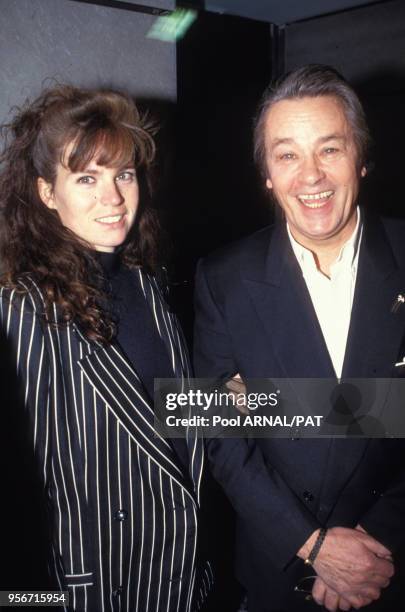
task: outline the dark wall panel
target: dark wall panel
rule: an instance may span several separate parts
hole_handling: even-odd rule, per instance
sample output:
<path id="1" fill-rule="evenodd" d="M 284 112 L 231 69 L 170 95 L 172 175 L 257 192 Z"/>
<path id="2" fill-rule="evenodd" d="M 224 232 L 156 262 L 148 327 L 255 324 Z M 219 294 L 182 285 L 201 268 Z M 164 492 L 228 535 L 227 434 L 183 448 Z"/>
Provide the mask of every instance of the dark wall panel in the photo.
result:
<path id="1" fill-rule="evenodd" d="M 179 279 L 186 279 L 191 283 L 177 301 L 186 330 L 190 331 L 192 298 L 191 285 L 197 259 L 216 248 L 255 230 L 268 222 L 270 206 L 263 202 L 264 189 L 261 190 L 252 155 L 252 121 L 258 102 L 271 74 L 271 62 L 270 25 L 233 16 L 200 12 L 198 18 L 177 46 L 177 67 L 178 93 L 176 119 L 176 154 L 174 195 L 175 205 L 170 221 L 170 230 L 175 246 L 175 265 Z"/>
<path id="2" fill-rule="evenodd" d="M 184 225 L 177 223 L 173 230 L 182 237 L 181 243 L 192 251 L 191 266 L 198 256 L 255 229 L 264 222 L 258 196 L 258 181 L 253 162 L 252 132 L 253 118 L 261 95 L 270 78 L 271 72 L 270 25 L 237 17 L 202 12 L 185 37 L 178 44 L 177 60 L 178 72 L 176 183 L 176 205 Z M 188 228 L 188 233 L 184 236 L 184 228 Z"/>
<path id="3" fill-rule="evenodd" d="M 405 70 L 405 3 L 401 0 L 383 3 L 290 25 L 286 26 L 285 57 L 287 70 L 302 64 L 320 61 L 334 65 L 353 81 L 363 80 L 378 73 L 396 73 L 403 74 Z"/>

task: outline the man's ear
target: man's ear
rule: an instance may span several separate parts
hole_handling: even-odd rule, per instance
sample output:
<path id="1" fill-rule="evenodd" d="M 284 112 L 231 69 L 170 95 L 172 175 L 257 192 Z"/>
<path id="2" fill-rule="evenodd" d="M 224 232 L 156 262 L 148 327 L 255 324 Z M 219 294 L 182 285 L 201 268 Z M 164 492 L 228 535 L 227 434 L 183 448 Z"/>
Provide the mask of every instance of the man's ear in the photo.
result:
<path id="1" fill-rule="evenodd" d="M 41 200 L 48 208 L 52 209 L 56 209 L 56 206 L 52 184 L 47 182 L 42 177 L 38 177 L 37 182 L 38 192 Z"/>
<path id="2" fill-rule="evenodd" d="M 267 189 L 271 190 L 273 186 L 271 181 L 269 177 L 268 179 L 267 177 L 266 184 Z"/>
<path id="3" fill-rule="evenodd" d="M 361 169 L 361 176 L 363 179 L 366 175 L 367 173 L 367 169 L 364 165 Z"/>

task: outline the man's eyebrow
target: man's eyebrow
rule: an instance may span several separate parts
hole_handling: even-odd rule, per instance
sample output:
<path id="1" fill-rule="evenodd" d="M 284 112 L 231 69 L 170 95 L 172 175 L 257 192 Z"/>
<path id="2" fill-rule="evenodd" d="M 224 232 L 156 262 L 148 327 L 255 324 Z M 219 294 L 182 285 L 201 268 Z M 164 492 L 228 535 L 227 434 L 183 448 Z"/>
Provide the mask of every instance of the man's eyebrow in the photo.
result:
<path id="1" fill-rule="evenodd" d="M 345 143 L 347 139 L 345 135 L 338 133 L 333 133 L 320 137 L 317 141 L 322 144 L 331 140 L 339 140 Z M 294 139 L 289 137 L 282 138 L 277 138 L 270 142 L 270 148 L 273 149 L 280 145 L 290 145 L 295 143 Z"/>
<path id="2" fill-rule="evenodd" d="M 278 138 L 273 141 L 270 142 L 271 149 L 283 144 L 292 144 L 294 143 L 294 139 L 290 138 Z"/>
<path id="3" fill-rule="evenodd" d="M 347 139 L 345 135 L 338 133 L 333 133 L 319 138 L 318 141 L 319 143 L 323 143 L 327 142 L 331 140 L 339 140 L 345 143 Z"/>

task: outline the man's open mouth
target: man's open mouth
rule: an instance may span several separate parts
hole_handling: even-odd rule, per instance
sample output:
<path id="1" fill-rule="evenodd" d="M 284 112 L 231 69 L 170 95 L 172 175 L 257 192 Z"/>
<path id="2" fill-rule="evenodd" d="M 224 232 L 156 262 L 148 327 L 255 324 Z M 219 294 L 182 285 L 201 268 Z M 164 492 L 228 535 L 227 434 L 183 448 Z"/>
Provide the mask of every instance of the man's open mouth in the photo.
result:
<path id="1" fill-rule="evenodd" d="M 301 194 L 297 196 L 298 200 L 304 205 L 309 208 L 319 208 L 325 205 L 328 201 L 334 194 L 334 190 L 328 190 L 330 191 L 325 191 L 314 194 Z"/>

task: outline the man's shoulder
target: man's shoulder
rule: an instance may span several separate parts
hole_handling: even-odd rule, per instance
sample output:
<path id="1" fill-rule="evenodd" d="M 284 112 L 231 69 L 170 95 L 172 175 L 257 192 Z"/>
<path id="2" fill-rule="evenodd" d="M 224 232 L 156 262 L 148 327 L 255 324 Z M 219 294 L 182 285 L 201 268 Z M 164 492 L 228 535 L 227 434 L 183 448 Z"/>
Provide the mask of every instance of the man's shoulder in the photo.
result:
<path id="1" fill-rule="evenodd" d="M 389 247 L 389 248 L 395 260 L 401 267 L 405 265 L 405 219 L 393 217 L 377 216 L 369 215 L 365 226 L 366 232 L 369 231 L 368 240 L 375 241 L 375 248 L 381 248 L 381 236 Z M 374 222 L 377 218 L 378 225 Z M 369 244 L 373 247 L 373 242 Z"/>
<path id="2" fill-rule="evenodd" d="M 388 237 L 391 241 L 400 245 L 405 249 L 405 219 L 401 218 L 391 217 L 386 217 L 382 216 L 380 218 L 383 225 L 386 233 Z"/>
<path id="3" fill-rule="evenodd" d="M 216 250 L 204 258 L 201 265 L 203 266 L 206 272 L 224 272 L 228 273 L 237 269 L 241 266 L 246 267 L 261 265 L 265 262 L 274 229 L 274 224 L 263 228 L 243 238 L 229 244 Z"/>

